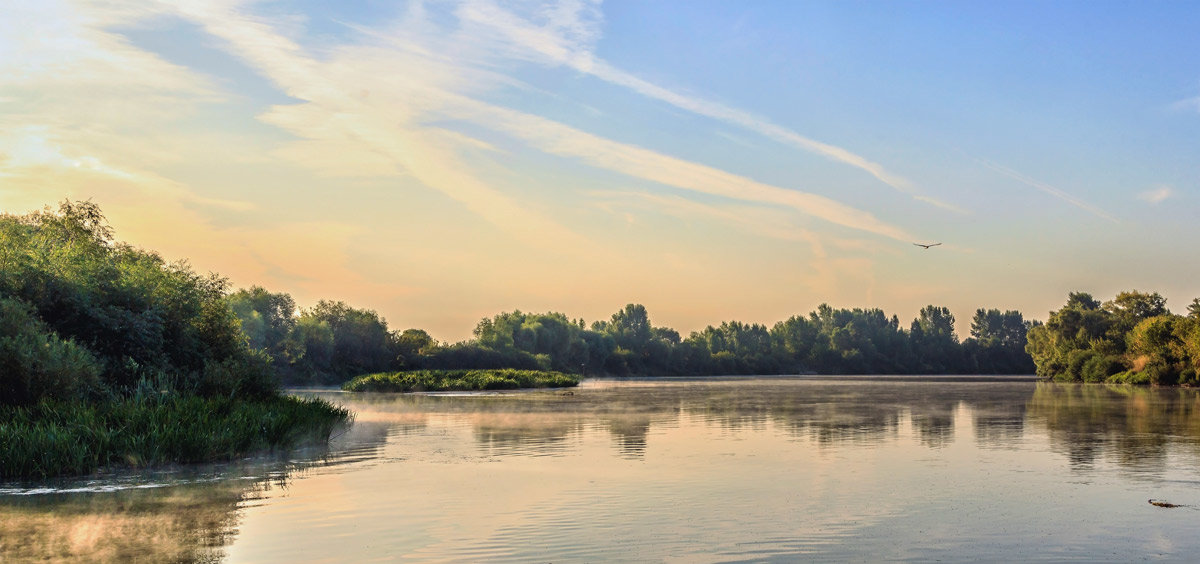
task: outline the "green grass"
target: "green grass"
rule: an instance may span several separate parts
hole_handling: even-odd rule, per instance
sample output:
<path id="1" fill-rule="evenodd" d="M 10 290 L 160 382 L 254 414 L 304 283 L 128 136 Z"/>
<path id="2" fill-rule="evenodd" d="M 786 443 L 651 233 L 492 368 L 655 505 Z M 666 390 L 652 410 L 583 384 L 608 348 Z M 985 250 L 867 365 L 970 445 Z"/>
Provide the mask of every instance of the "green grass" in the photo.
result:
<path id="1" fill-rule="evenodd" d="M 176 396 L 165 398 L 121 399 L 96 403 L 72 402 L 45 402 L 26 407 L 0 407 L 0 479 L 38 479 L 56 476 L 89 474 L 101 468 L 230 460 L 252 452 L 291 447 L 304 441 L 326 441 L 335 426 L 348 420 L 351 413 L 322 400 L 279 396 L 256 401 Z"/>
<path id="2" fill-rule="evenodd" d="M 576 378 L 559 372 L 511 369 L 486 369 L 482 370 L 426 370 L 370 374 L 357 377 L 343 385 L 344 390 L 357 392 L 461 391 L 557 387 L 575 387 L 580 381 Z"/>

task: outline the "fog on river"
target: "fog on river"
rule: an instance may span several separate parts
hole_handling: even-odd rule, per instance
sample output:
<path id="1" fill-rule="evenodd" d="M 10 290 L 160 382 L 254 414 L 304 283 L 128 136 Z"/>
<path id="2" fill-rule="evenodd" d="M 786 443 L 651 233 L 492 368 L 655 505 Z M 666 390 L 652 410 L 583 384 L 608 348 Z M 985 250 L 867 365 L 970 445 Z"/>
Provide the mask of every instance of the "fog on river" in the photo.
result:
<path id="1" fill-rule="evenodd" d="M 575 390 L 458 394 L 383 395 L 301 391 L 346 405 L 357 413 L 355 423 L 324 448 L 291 453 L 287 460 L 275 458 L 48 483 L 0 485 L 0 561 L 43 559 L 254 562 L 399 560 L 474 561 L 790 561 L 802 556 L 822 560 L 1077 560 L 1188 559 L 1200 551 L 1200 396 L 1195 390 L 1063 385 L 999 378 L 802 377 L 773 379 L 589 380 Z M 1183 507 L 1157 508 L 1148 499 L 1163 499 Z"/>

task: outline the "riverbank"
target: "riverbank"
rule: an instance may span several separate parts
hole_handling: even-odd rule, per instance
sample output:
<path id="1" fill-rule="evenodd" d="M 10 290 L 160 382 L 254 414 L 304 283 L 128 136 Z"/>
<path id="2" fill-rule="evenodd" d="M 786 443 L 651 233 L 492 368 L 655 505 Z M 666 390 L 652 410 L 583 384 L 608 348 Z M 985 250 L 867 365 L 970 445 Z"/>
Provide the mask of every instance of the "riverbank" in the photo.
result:
<path id="1" fill-rule="evenodd" d="M 353 379 L 343 385 L 343 390 L 355 392 L 402 392 L 425 391 L 467 391 L 535 388 L 575 387 L 580 383 L 578 378 L 561 372 L 511 369 L 490 369 L 486 370 L 429 370 L 368 374 Z"/>
<path id="2" fill-rule="evenodd" d="M 351 412 L 323 400 L 278 395 L 256 400 L 180 396 L 161 398 L 128 398 L 94 403 L 80 402 L 43 402 L 25 407 L 0 406 L 0 480 L 31 479 L 90 474 L 98 470 L 115 467 L 142 467 L 166 464 L 226 461 L 255 452 L 285 449 L 301 444 L 326 441 L 335 427 L 350 420 Z"/>

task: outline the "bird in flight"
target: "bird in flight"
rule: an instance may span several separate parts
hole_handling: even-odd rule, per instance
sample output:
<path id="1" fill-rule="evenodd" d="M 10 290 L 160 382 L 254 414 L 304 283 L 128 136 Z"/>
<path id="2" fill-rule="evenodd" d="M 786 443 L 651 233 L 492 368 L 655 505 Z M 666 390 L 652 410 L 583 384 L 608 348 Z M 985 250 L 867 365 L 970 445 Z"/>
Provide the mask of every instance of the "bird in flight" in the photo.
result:
<path id="1" fill-rule="evenodd" d="M 936 243 L 930 244 L 912 243 L 917 246 L 922 247 L 927 250 L 932 247 L 937 246 L 943 244 L 940 242 Z"/>

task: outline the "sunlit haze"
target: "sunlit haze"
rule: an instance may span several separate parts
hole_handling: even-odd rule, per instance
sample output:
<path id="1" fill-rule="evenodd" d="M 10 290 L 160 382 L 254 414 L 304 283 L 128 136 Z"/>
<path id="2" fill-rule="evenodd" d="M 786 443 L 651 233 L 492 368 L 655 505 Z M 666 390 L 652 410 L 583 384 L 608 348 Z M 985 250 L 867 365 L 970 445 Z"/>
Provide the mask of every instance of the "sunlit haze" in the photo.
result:
<path id="1" fill-rule="evenodd" d="M 302 307 L 327 298 L 378 311 L 393 329 L 422 328 L 444 342 L 465 339 L 480 318 L 515 309 L 603 320 L 629 302 L 644 303 L 653 322 L 687 333 L 728 319 L 769 324 L 817 307 L 878 307 L 908 323 L 925 304 L 948 306 L 963 324 L 978 307 L 1013 309 L 1040 320 L 1078 289 L 1105 300 L 1125 288 L 1161 292 L 1176 313 L 1200 293 L 1200 220 L 1200 5 L 1187 2 L 639 2 L 453 0 L 421 2 L 14 0 L 0 8 L 0 211 L 21 214 L 69 198 L 99 203 L 120 239 L 227 277 L 236 288 L 256 285 L 291 294 Z"/>

